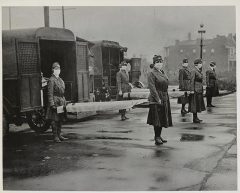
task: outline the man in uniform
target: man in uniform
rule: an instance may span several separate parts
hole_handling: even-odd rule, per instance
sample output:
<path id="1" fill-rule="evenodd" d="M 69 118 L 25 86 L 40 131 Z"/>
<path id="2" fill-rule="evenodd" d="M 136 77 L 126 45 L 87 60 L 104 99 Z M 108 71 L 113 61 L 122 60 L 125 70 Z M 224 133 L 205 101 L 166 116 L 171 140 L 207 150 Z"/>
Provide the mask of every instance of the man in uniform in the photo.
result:
<path id="1" fill-rule="evenodd" d="M 191 73 L 189 68 L 188 67 L 188 59 L 184 58 L 186 59 L 183 59 L 182 67 L 179 71 L 179 87 L 180 91 L 185 91 L 183 96 L 178 97 L 178 104 L 182 104 L 181 113 L 183 115 L 184 115 L 189 111 L 186 111 L 185 106 L 189 101 L 188 100 L 188 95 L 187 91 L 190 92 L 190 83 Z"/>
<path id="2" fill-rule="evenodd" d="M 214 107 L 216 106 L 212 105 L 212 97 L 218 96 L 219 94 L 219 92 L 217 82 L 216 71 L 215 73 L 216 62 L 212 61 L 213 62 L 210 62 L 209 68 L 206 72 L 206 82 L 207 86 L 206 90 L 207 106 L 208 107 Z"/>

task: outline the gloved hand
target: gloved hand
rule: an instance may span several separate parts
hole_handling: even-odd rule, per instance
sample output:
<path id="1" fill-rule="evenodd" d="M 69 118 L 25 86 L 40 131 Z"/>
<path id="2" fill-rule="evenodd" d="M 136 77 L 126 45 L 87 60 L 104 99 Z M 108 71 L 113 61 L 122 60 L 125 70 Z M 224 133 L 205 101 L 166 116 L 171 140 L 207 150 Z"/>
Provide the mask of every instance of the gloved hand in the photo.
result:
<path id="1" fill-rule="evenodd" d="M 158 104 L 161 105 L 162 105 L 162 103 L 161 99 L 159 99 Z"/>
<path id="2" fill-rule="evenodd" d="M 53 110 L 56 110 L 58 108 L 54 105 L 53 104 L 50 108 Z"/>

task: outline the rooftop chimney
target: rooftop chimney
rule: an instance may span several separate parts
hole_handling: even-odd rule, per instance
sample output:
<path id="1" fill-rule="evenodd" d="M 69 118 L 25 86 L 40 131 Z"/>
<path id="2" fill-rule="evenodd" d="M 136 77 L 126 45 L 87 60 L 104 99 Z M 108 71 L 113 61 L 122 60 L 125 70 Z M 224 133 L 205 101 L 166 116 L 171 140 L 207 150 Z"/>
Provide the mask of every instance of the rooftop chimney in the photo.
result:
<path id="1" fill-rule="evenodd" d="M 175 40 L 175 45 L 179 45 L 180 40 L 179 42 L 179 40 Z"/>
<path id="2" fill-rule="evenodd" d="M 188 40 L 191 40 L 191 33 L 189 31 L 188 36 Z"/>

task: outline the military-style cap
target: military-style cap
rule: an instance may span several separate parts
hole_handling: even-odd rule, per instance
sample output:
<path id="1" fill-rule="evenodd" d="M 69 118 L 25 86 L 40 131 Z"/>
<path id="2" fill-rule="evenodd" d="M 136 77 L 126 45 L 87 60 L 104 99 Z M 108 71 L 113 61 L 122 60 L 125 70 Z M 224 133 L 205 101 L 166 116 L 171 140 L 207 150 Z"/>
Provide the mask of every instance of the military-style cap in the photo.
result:
<path id="1" fill-rule="evenodd" d="M 184 58 L 183 61 L 183 63 L 188 63 L 188 59 L 186 58 Z"/>
<path id="2" fill-rule="evenodd" d="M 162 62 L 162 58 L 161 55 L 154 55 L 153 60 L 154 63 L 159 61 Z"/>
<path id="3" fill-rule="evenodd" d="M 54 62 L 52 66 L 52 69 L 60 69 L 60 66 L 58 62 Z"/>
<path id="4" fill-rule="evenodd" d="M 120 68 L 123 66 L 127 66 L 127 65 L 126 61 L 122 61 L 119 65 L 119 69 Z"/>
<path id="5" fill-rule="evenodd" d="M 163 61 L 161 55 L 154 55 L 153 59 L 153 63 L 160 62 L 162 62 Z"/>
<path id="6" fill-rule="evenodd" d="M 212 67 L 216 66 L 216 62 L 212 61 L 210 63 L 211 68 Z"/>
<path id="7" fill-rule="evenodd" d="M 202 62 L 202 60 L 200 59 L 196 59 L 194 62 L 195 65 L 203 63 Z"/>

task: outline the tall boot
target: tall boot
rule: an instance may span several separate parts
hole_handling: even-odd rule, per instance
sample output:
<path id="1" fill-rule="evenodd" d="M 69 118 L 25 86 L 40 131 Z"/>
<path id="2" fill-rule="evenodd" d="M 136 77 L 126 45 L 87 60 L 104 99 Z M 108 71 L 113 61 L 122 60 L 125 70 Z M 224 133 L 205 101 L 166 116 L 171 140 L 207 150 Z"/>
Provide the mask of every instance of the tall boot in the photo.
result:
<path id="1" fill-rule="evenodd" d="M 203 120 L 199 120 L 197 116 L 197 113 L 193 113 L 193 123 L 199 123 Z"/>
<path id="2" fill-rule="evenodd" d="M 187 114 L 187 111 L 185 109 L 185 104 L 182 104 L 181 113 L 183 115 Z"/>
<path id="3" fill-rule="evenodd" d="M 160 138 L 163 143 L 167 143 L 167 140 L 163 139 L 161 136 L 162 131 L 162 127 L 159 127 L 159 130 Z"/>
<path id="4" fill-rule="evenodd" d="M 155 139 L 154 137 L 155 141 L 155 145 L 162 145 L 163 143 L 160 137 L 160 131 L 161 133 L 160 129 L 161 127 L 154 126 Z"/>
<path id="5" fill-rule="evenodd" d="M 121 115 L 121 120 L 124 121 L 127 119 L 129 119 L 125 116 L 126 112 L 126 109 L 122 109 L 119 111 Z"/>
<path id="6" fill-rule="evenodd" d="M 52 121 L 52 126 L 53 140 L 54 142 L 59 143 L 61 142 L 58 136 L 58 126 L 56 122 L 54 121 Z"/>
<path id="7" fill-rule="evenodd" d="M 62 124 L 60 121 L 58 124 L 58 132 L 57 130 L 58 138 L 62 141 L 69 139 L 67 138 L 66 138 L 61 135 L 61 130 Z"/>
<path id="8" fill-rule="evenodd" d="M 207 96 L 207 107 L 211 107 L 211 97 L 209 96 Z"/>
<path id="9" fill-rule="evenodd" d="M 210 98 L 210 107 L 214 107 L 216 106 L 212 105 L 212 95 Z"/>
<path id="10" fill-rule="evenodd" d="M 124 118 L 125 120 L 128 119 L 130 118 L 126 117 L 126 109 L 124 109 Z"/>

